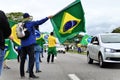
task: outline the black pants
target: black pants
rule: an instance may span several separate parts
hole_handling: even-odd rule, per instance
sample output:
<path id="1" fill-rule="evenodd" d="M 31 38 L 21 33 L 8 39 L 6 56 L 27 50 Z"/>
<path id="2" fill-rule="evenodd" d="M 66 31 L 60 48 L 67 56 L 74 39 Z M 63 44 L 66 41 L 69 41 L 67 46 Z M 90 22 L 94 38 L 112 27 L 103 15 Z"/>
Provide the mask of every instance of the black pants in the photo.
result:
<path id="1" fill-rule="evenodd" d="M 21 50 L 16 51 L 18 52 L 17 61 L 20 62 L 21 61 L 20 56 L 21 53 L 22 55 L 22 50 Z"/>
<path id="2" fill-rule="evenodd" d="M 22 47 L 22 53 L 20 55 L 21 59 L 20 66 L 20 76 L 25 76 L 24 69 L 25 62 L 27 54 L 28 54 L 29 58 L 29 77 L 33 76 L 34 75 L 33 71 L 34 63 L 34 45 L 29 45 L 31 46 Z"/>
<path id="3" fill-rule="evenodd" d="M 48 54 L 47 59 L 48 64 L 50 60 L 50 56 L 52 55 L 51 62 L 54 62 L 54 54 Z"/>

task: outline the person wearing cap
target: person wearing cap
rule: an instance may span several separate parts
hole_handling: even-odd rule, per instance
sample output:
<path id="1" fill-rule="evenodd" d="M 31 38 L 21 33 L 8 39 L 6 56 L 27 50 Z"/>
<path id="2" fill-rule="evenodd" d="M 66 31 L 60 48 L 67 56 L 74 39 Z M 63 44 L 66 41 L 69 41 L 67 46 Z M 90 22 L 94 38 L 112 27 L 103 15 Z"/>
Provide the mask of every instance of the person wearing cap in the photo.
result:
<path id="1" fill-rule="evenodd" d="M 25 78 L 25 74 L 24 70 L 25 60 L 28 53 L 29 59 L 29 78 L 40 78 L 34 74 L 33 70 L 34 64 L 34 59 L 35 61 L 34 57 L 35 51 L 34 50 L 34 46 L 36 43 L 35 29 L 34 26 L 38 26 L 44 23 L 50 18 L 53 16 L 50 16 L 43 19 L 35 21 L 32 21 L 32 19 L 30 15 L 28 13 L 24 13 L 23 16 L 23 20 L 24 18 L 23 22 L 25 23 L 25 27 L 27 28 L 30 33 L 30 36 L 27 38 L 23 40 L 22 38 L 21 41 L 21 46 L 22 54 L 20 55 L 21 59 L 20 66 L 20 74 L 21 78 Z"/>

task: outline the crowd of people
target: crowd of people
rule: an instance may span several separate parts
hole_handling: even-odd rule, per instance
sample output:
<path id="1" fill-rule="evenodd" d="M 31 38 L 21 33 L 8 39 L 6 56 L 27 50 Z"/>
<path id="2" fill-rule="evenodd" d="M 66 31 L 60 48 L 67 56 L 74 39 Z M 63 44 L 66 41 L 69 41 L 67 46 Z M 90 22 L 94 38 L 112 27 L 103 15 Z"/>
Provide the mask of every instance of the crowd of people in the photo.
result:
<path id="1" fill-rule="evenodd" d="M 45 42 L 44 38 L 42 38 L 38 40 L 37 41 L 38 35 L 40 36 L 41 34 L 39 30 L 39 25 L 41 25 L 51 18 L 53 17 L 51 16 L 49 16 L 42 19 L 41 20 L 33 21 L 31 15 L 28 13 L 24 13 L 23 16 L 23 22 L 26 29 L 30 32 L 29 36 L 24 39 L 20 39 L 21 45 L 16 48 L 17 53 L 18 51 L 18 55 L 17 59 L 20 64 L 19 73 L 20 71 L 20 76 L 21 78 L 25 78 L 25 62 L 28 61 L 28 65 L 27 68 L 26 73 L 29 73 L 29 78 L 39 78 L 39 76 L 36 76 L 33 70 L 34 66 L 34 62 L 35 63 L 36 73 L 42 72 L 41 69 L 40 62 L 42 62 L 41 57 L 41 56 L 44 57 L 43 54 L 43 44 L 45 44 Z M 11 35 L 12 31 L 9 24 L 8 19 L 4 12 L 1 9 L 0 12 L 0 76 L 2 72 L 2 68 L 6 69 L 10 69 L 11 68 L 7 66 L 6 61 L 5 59 L 4 61 L 5 52 L 6 54 L 5 49 L 5 39 L 9 39 L 8 38 L 11 40 L 15 40 L 14 39 Z M 57 45 L 56 39 L 54 35 L 54 32 L 51 32 L 48 38 L 48 43 L 47 58 L 46 60 L 49 65 L 50 61 L 52 63 L 54 63 L 54 59 L 56 58 L 57 54 L 56 47 L 56 43 Z M 81 45 L 79 44 L 78 43 L 77 48 L 78 53 L 81 53 Z M 66 51 L 69 51 L 69 46 L 66 46 Z M 74 50 L 74 46 L 73 45 L 71 49 Z"/>
<path id="2" fill-rule="evenodd" d="M 25 63 L 27 58 L 28 62 L 28 67 L 26 72 L 30 73 L 29 74 L 29 78 L 39 78 L 39 76 L 36 76 L 33 70 L 34 64 L 35 62 L 36 69 L 36 73 L 41 72 L 43 72 L 40 69 L 40 62 L 42 62 L 40 56 L 44 57 L 43 54 L 43 49 L 44 39 L 36 41 L 38 40 L 36 40 L 37 36 L 35 35 L 40 34 L 39 27 L 39 25 L 41 25 L 47 21 L 49 19 L 53 17 L 51 16 L 49 16 L 44 18 L 40 20 L 34 21 L 31 19 L 31 15 L 28 13 L 24 13 L 23 16 L 23 20 L 25 27 L 30 33 L 30 34 L 27 38 L 23 39 L 20 39 L 21 45 L 17 47 L 18 57 L 18 62 L 20 62 L 20 76 L 21 78 L 25 78 Z M 7 18 L 4 12 L 0 10 L 0 75 L 1 75 L 3 64 L 5 53 L 5 39 L 9 38 L 11 34 L 11 29 Z M 55 39 L 54 34 L 55 33 L 51 32 L 49 37 L 48 38 L 48 50 L 47 63 L 49 63 L 50 57 L 52 55 L 51 61 L 53 64 L 54 60 L 54 55 L 56 55 L 57 54 L 55 44 L 56 46 L 56 37 Z"/>

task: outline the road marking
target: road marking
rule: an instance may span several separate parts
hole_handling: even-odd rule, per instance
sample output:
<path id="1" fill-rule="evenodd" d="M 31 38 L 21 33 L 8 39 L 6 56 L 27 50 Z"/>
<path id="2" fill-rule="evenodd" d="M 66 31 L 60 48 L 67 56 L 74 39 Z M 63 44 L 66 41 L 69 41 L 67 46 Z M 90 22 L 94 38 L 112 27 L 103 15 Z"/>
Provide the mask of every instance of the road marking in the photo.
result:
<path id="1" fill-rule="evenodd" d="M 81 80 L 74 74 L 68 74 L 68 76 L 69 76 L 71 80 Z"/>

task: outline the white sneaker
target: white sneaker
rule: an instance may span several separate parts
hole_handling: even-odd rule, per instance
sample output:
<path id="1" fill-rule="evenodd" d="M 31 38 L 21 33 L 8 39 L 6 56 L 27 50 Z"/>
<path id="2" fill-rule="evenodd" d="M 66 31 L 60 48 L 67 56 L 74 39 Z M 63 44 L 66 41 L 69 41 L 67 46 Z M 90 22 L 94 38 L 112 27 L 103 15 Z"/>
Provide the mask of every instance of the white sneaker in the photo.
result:
<path id="1" fill-rule="evenodd" d="M 57 57 L 54 57 L 54 59 L 57 59 Z"/>

